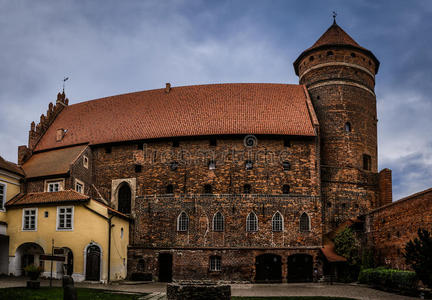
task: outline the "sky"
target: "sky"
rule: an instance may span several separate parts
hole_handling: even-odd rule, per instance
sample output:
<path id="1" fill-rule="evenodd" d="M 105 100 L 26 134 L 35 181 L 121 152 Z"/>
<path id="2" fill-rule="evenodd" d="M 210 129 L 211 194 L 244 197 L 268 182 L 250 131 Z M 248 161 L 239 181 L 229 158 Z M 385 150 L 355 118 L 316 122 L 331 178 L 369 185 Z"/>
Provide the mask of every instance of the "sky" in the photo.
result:
<path id="1" fill-rule="evenodd" d="M 106 0 L 82 1 L 48 0 L 40 1 L 0 0 L 0 155 L 13 162 L 17 162 L 17 146 L 27 144 L 30 122 L 39 120 L 41 114 L 46 112 L 49 102 L 55 102 L 57 93 L 62 90 L 63 77 L 69 77 L 65 90 L 71 104 L 102 97 L 143 90 L 163 88 L 168 81 L 174 86 L 231 82 L 298 83 L 292 64 L 302 51 L 311 46 L 332 23 L 332 11 L 337 11 L 337 23 L 362 46 L 372 51 L 381 63 L 376 79 L 377 107 L 378 111 L 379 169 L 388 168 L 393 170 L 393 200 L 432 187 L 432 50 L 432 1 L 411 1 L 359 0 L 355 1 L 225 0 L 126 0 L 122 1 Z"/>

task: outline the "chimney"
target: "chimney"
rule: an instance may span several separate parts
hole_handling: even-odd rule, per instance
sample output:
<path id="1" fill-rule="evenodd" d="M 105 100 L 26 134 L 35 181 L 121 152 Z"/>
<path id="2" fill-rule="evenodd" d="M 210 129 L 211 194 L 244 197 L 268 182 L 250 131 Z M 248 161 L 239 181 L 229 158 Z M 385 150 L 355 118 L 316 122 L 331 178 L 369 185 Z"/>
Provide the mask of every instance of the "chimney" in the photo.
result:
<path id="1" fill-rule="evenodd" d="M 170 83 L 166 83 L 165 93 L 169 93 L 171 89 L 171 84 Z"/>

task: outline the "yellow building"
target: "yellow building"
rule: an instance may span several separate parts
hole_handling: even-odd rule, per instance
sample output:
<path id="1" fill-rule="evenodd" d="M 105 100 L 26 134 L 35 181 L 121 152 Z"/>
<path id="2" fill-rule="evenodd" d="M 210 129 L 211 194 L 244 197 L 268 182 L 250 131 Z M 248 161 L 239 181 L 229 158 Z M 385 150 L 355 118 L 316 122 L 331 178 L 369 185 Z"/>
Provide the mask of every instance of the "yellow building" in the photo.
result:
<path id="1" fill-rule="evenodd" d="M 44 261 L 39 258 L 41 254 L 53 254 L 66 257 L 64 262 L 53 262 L 53 277 L 59 278 L 64 274 L 72 275 L 75 281 L 87 280 L 96 281 L 118 280 L 126 278 L 127 266 L 127 246 L 129 242 L 129 217 L 85 195 L 72 190 L 66 190 L 55 192 L 40 192 L 21 194 L 6 203 L 9 238 L 9 272 L 17 276 L 22 275 L 24 267 L 30 264 L 40 265 L 44 270 L 42 276 L 49 277 L 51 269 L 51 261 Z M 111 273 L 108 279 L 108 269 Z"/>
<path id="2" fill-rule="evenodd" d="M 23 173 L 22 169 L 15 164 L 10 162 L 6 161 L 0 156 L 0 274 L 8 274 L 8 261 L 9 235 L 7 215 L 5 206 L 6 202 L 13 198 L 15 196 L 20 193 L 20 182 L 23 177 Z"/>

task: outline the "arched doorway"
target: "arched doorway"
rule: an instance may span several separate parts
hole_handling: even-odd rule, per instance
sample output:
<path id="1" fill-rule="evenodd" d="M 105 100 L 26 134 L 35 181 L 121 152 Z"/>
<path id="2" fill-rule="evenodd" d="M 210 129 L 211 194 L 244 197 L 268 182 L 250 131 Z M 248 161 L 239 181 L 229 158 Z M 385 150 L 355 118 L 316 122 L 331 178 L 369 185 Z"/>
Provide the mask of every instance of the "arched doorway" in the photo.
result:
<path id="1" fill-rule="evenodd" d="M 172 280 L 172 254 L 168 253 L 160 253 L 158 258 L 159 272 L 159 281 L 162 282 L 171 282 Z"/>
<path id="2" fill-rule="evenodd" d="M 288 257 L 288 279 L 287 277 L 288 282 L 311 282 L 313 279 L 313 256 L 306 254 L 295 254 Z"/>
<path id="3" fill-rule="evenodd" d="M 123 213 L 128 214 L 132 213 L 131 212 L 131 190 L 128 184 L 126 183 L 122 183 L 118 191 L 118 210 Z"/>
<path id="4" fill-rule="evenodd" d="M 89 245 L 86 250 L 86 273 L 85 280 L 94 281 L 99 281 L 100 279 L 100 271 L 101 251 L 98 245 L 92 244 L 94 245 Z"/>
<path id="5" fill-rule="evenodd" d="M 43 261 L 39 259 L 39 255 L 44 254 L 43 248 L 38 244 L 29 242 L 22 244 L 17 248 L 15 256 L 15 265 L 16 269 L 14 275 L 20 276 L 25 274 L 24 270 L 27 266 L 32 264 L 37 266 L 44 267 Z"/>
<path id="6" fill-rule="evenodd" d="M 256 273 L 255 282 L 282 282 L 282 275 L 281 258 L 279 255 L 269 254 L 264 254 L 256 257 Z"/>

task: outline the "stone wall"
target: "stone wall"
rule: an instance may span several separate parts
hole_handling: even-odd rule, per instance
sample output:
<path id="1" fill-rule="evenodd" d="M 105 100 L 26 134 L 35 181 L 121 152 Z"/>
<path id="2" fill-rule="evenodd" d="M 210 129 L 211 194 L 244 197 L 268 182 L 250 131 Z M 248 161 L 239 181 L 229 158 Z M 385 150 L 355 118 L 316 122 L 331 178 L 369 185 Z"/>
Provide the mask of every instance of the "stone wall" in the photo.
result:
<path id="1" fill-rule="evenodd" d="M 379 208 L 366 215 L 366 229 L 367 245 L 375 248 L 376 257 L 380 263 L 399 269 L 406 269 L 410 267 L 405 264 L 403 256 L 405 245 L 408 241 L 416 237 L 418 228 L 424 228 L 432 232 L 432 189 L 428 189 Z"/>

